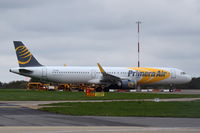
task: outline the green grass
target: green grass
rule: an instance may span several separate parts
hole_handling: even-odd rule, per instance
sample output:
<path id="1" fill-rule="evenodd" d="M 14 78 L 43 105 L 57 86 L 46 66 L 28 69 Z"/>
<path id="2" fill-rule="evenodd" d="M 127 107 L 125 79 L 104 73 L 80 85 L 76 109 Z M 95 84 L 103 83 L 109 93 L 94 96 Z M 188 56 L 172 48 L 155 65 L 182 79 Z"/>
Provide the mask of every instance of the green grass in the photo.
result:
<path id="1" fill-rule="evenodd" d="M 147 117 L 145 116 L 154 117 L 200 117 L 200 101 L 194 101 L 190 102 L 113 102 L 83 103 L 63 103 L 51 104 L 51 106 L 58 106 L 56 107 L 45 107 L 40 109 L 40 110 L 69 115 L 76 115 L 80 116 L 84 115 L 89 116 L 142 116 Z"/>
<path id="2" fill-rule="evenodd" d="M 105 96 L 103 97 L 89 97 L 85 96 L 85 93 L 81 92 L 60 92 L 42 91 L 37 91 L 19 90 L 1 89 L 0 92 L 0 101 L 49 101 L 68 100 L 103 100 L 122 99 L 148 99 L 161 98 L 159 99 L 168 98 L 193 98 L 200 97 L 200 94 L 163 94 L 145 93 L 105 93 Z"/>

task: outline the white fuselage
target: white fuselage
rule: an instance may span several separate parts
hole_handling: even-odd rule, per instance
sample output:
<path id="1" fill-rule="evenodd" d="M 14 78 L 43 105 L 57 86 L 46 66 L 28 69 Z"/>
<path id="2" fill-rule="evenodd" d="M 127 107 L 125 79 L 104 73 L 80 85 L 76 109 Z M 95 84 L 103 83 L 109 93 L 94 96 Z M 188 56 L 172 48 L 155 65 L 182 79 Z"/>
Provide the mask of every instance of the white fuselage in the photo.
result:
<path id="1" fill-rule="evenodd" d="M 79 83 L 92 84 L 103 84 L 103 82 L 101 82 L 102 77 L 102 73 L 100 71 L 98 67 L 84 67 L 56 66 L 41 66 L 39 67 L 22 67 L 14 68 L 10 69 L 11 72 L 26 76 L 33 78 L 36 78 L 46 80 L 51 82 L 66 83 L 81 84 Z M 113 67 L 104 67 L 104 70 L 109 74 L 118 77 L 123 80 L 133 80 L 137 83 L 144 84 L 181 84 L 189 82 L 191 79 L 191 77 L 182 71 L 178 69 L 174 68 L 145 68 Z M 28 73 L 20 72 L 20 69 L 24 69 L 32 72 Z M 163 76 L 160 72 L 164 73 Z"/>
<path id="2" fill-rule="evenodd" d="M 21 41 L 13 41 L 18 61 L 20 67 L 16 68 L 11 68 L 10 71 L 11 72 L 25 76 L 26 76 L 52 82 L 64 83 L 81 84 L 93 84 L 104 85 L 107 87 L 114 85 L 116 85 L 121 88 L 127 89 L 128 88 L 132 88 L 135 86 L 145 84 L 181 84 L 189 82 L 192 78 L 184 72 L 178 69 L 174 68 L 156 68 L 134 67 L 102 67 L 98 62 L 97 65 L 99 67 L 86 67 L 54 66 L 45 66 L 41 65 L 27 48 Z"/>

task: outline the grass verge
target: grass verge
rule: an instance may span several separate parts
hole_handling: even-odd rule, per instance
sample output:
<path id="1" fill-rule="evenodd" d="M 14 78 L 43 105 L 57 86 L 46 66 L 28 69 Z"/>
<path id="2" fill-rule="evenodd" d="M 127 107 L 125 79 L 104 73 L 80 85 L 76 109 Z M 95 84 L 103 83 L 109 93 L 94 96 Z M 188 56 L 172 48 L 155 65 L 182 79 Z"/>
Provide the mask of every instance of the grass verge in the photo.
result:
<path id="1" fill-rule="evenodd" d="M 200 117 L 200 101 L 184 102 L 144 102 L 138 101 L 140 102 L 116 102 L 86 103 L 63 103 L 49 104 L 52 106 L 56 106 L 54 107 L 45 107 L 40 109 L 40 110 L 45 111 L 62 114 L 72 115 L 83 116 L 129 116 L 158 117 Z"/>
<path id="2" fill-rule="evenodd" d="M 0 101 L 49 101 L 68 100 L 103 100 L 122 99 L 148 99 L 161 98 L 159 99 L 168 98 L 199 98 L 200 96 L 200 94 L 164 94 L 146 93 L 105 93 L 105 96 L 103 97 L 89 97 L 85 96 L 85 93 L 81 92 L 61 92 L 43 91 L 37 91 L 19 90 L 9 90 L 1 89 L 0 92 Z"/>

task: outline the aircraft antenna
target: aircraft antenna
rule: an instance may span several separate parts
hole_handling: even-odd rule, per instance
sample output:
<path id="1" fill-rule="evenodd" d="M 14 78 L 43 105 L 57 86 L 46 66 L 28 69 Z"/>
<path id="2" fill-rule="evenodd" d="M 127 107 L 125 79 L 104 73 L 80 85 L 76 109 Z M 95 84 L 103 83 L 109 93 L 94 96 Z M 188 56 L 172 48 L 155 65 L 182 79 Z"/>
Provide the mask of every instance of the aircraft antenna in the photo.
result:
<path id="1" fill-rule="evenodd" d="M 136 23 L 138 28 L 138 33 L 137 31 L 138 35 L 138 67 L 140 67 L 140 27 L 141 21 L 137 21 Z"/>

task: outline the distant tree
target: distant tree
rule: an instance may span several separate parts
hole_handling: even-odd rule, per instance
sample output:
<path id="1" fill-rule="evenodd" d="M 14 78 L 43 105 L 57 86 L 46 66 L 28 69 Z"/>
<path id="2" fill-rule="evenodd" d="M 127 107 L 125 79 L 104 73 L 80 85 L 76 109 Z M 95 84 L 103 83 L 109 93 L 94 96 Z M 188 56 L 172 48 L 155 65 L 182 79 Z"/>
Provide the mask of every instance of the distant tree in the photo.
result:
<path id="1" fill-rule="evenodd" d="M 4 87 L 3 86 L 3 83 L 1 81 L 0 83 L 0 88 Z"/>
<path id="2" fill-rule="evenodd" d="M 41 80 L 40 79 L 32 78 L 31 78 L 29 82 L 41 82 Z"/>
<path id="3" fill-rule="evenodd" d="M 57 82 L 52 82 L 45 80 L 43 80 L 35 78 L 31 78 L 29 82 L 39 82 L 45 84 L 57 85 L 59 83 Z"/>
<path id="4" fill-rule="evenodd" d="M 25 89 L 27 84 L 27 81 L 13 81 L 11 82 L 2 84 L 2 87 L 0 88 L 5 89 Z"/>
<path id="5" fill-rule="evenodd" d="M 179 89 L 200 89 L 200 77 L 198 78 L 192 78 L 191 82 L 185 84 L 175 85 L 172 87 L 173 88 L 173 87 Z M 171 86 L 169 85 L 147 85 L 142 87 L 143 88 L 147 88 L 162 89 L 167 89 L 171 88 Z"/>
<path id="6" fill-rule="evenodd" d="M 190 90 L 191 89 L 200 89 L 200 77 L 198 78 L 193 78 L 191 82 L 190 82 L 188 86 Z"/>
<path id="7" fill-rule="evenodd" d="M 187 83 L 188 84 L 176 85 L 176 88 L 185 89 L 200 89 L 200 77 L 198 78 L 192 78 L 191 82 Z"/>

